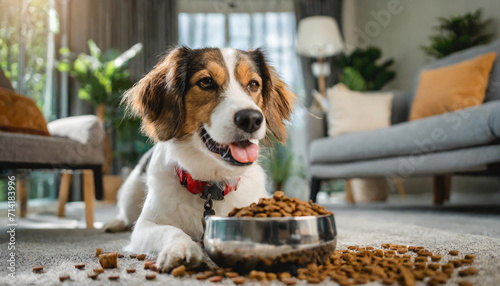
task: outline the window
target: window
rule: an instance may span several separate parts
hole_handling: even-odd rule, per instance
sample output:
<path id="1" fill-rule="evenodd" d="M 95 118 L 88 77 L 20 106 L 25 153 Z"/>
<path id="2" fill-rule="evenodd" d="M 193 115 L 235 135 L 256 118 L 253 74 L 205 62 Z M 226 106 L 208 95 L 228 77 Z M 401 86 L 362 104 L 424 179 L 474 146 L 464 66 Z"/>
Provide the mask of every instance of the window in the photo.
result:
<path id="1" fill-rule="evenodd" d="M 0 2 L 0 67 L 4 72 L 17 92 L 32 98 L 43 112 L 47 120 L 55 119 L 54 107 L 53 105 L 54 99 L 52 85 L 52 67 L 54 63 L 49 60 L 54 52 L 53 39 L 50 34 L 56 30 L 58 25 L 53 0 L 33 0 L 29 1 L 5 0 Z M 37 171 L 29 173 L 28 179 L 29 191 L 29 198 L 56 198 L 56 177 L 52 172 Z M 7 186 L 5 174 L 1 173 L 0 178 L 0 202 L 6 202 Z"/>
<path id="2" fill-rule="evenodd" d="M 257 12 L 255 13 L 179 13 L 178 19 L 179 27 L 179 43 L 192 48 L 213 47 L 230 47 L 244 50 L 258 48 L 262 48 L 266 53 L 268 60 L 294 92 L 299 95 L 304 95 L 304 90 L 299 58 L 296 51 L 296 21 L 294 12 L 269 12 L 263 13 Z"/>

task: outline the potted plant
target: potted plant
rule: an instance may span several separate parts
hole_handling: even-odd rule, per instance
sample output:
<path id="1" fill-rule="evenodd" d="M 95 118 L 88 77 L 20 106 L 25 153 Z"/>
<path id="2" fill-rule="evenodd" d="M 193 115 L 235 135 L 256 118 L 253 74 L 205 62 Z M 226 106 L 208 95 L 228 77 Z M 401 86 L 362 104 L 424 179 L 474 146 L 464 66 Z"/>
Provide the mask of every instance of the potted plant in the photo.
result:
<path id="1" fill-rule="evenodd" d="M 334 63 L 342 69 L 342 72 L 340 76 L 339 81 L 343 83 L 352 90 L 361 91 L 369 91 L 380 90 L 388 83 L 395 78 L 395 72 L 390 68 L 394 63 L 393 59 L 386 60 L 381 63 L 378 63 L 382 55 L 380 48 L 376 47 L 369 47 L 365 49 L 356 49 L 349 55 L 343 55 Z"/>
<path id="2" fill-rule="evenodd" d="M 448 18 L 439 18 L 439 24 L 435 28 L 438 33 L 430 36 L 431 45 L 422 47 L 423 51 L 429 56 L 436 58 L 441 58 L 458 51 L 466 49 L 474 46 L 488 43 L 493 39 L 494 33 L 488 31 L 489 27 L 492 23 L 492 19 L 482 20 L 482 10 L 478 8 L 475 12 L 457 16 L 452 16 Z"/>
<path id="3" fill-rule="evenodd" d="M 73 61 L 69 59 L 70 53 L 70 49 L 61 49 L 60 53 L 63 57 L 58 66 L 59 71 L 67 72 L 80 83 L 80 87 L 78 91 L 78 95 L 80 99 L 87 101 L 96 108 L 96 114 L 102 121 L 105 127 L 105 163 L 103 166 L 105 197 L 111 198 L 115 196 L 109 193 L 115 192 L 121 183 L 121 177 L 107 175 L 110 170 L 113 159 L 113 155 L 109 133 L 110 129 L 114 128 L 117 132 L 118 137 L 123 136 L 123 133 L 131 132 L 138 133 L 139 126 L 122 124 L 122 120 L 124 116 L 124 111 L 120 104 L 121 97 L 124 91 L 130 88 L 133 84 L 130 78 L 129 67 L 129 62 L 141 52 L 143 46 L 139 42 L 126 51 L 122 53 L 112 49 L 103 53 L 93 40 L 88 40 L 90 55 L 81 52 Z M 135 119 L 127 119 L 131 122 Z"/>

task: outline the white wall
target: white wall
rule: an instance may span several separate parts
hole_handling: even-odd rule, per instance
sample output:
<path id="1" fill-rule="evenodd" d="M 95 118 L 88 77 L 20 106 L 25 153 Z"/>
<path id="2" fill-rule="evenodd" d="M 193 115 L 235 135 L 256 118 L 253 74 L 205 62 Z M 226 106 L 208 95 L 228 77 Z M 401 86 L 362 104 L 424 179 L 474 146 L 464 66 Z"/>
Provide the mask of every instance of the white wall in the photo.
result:
<path id="1" fill-rule="evenodd" d="M 414 75 L 422 66 L 431 61 L 419 47 L 429 44 L 429 36 L 436 31 L 432 28 L 439 23 L 437 18 L 463 14 L 467 12 L 472 12 L 479 8 L 483 9 L 483 18 L 493 18 L 492 26 L 496 31 L 500 30 L 500 0 L 494 0 L 375 0 L 345 0 L 344 15 L 344 30 L 347 47 L 374 45 L 382 49 L 383 57 L 391 57 L 395 59 L 396 78 L 388 87 L 392 89 L 408 90 L 412 88 Z M 498 31 L 496 37 L 500 36 Z"/>

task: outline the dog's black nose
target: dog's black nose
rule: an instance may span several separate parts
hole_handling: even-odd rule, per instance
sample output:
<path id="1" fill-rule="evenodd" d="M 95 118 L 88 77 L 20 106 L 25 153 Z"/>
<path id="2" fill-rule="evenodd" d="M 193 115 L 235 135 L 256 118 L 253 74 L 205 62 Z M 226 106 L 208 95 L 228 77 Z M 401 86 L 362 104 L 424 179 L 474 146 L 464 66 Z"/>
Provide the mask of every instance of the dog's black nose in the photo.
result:
<path id="1" fill-rule="evenodd" d="M 261 112 L 257 110 L 250 109 L 246 109 L 237 112 L 234 117 L 235 123 L 239 128 L 249 133 L 255 132 L 255 131 L 259 129 L 263 121 L 263 116 Z"/>

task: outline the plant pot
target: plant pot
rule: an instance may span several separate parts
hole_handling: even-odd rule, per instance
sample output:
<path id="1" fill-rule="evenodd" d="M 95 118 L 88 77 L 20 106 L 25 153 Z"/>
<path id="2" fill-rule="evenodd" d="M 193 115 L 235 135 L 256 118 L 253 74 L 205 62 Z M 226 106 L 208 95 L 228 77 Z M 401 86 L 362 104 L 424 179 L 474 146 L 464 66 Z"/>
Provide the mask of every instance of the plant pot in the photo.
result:
<path id="1" fill-rule="evenodd" d="M 378 179 L 352 179 L 350 180 L 352 195 L 353 199 L 355 203 L 372 202 L 379 202 L 387 200 L 388 186 L 387 182 L 385 178 Z"/>
<path id="2" fill-rule="evenodd" d="M 123 181 L 122 177 L 119 175 L 104 175 L 103 178 L 103 202 L 115 204 L 117 201 L 117 194 L 120 187 Z"/>

